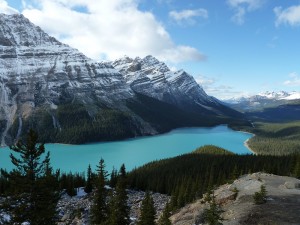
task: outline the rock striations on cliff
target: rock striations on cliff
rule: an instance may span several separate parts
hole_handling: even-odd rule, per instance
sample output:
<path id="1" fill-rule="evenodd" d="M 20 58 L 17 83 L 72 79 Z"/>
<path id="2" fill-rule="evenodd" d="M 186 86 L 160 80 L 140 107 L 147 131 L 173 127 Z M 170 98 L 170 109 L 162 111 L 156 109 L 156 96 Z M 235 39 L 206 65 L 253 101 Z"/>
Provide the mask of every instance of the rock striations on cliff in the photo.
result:
<path id="1" fill-rule="evenodd" d="M 127 57 L 111 62 L 97 62 L 87 57 L 75 49 L 58 41 L 33 24 L 21 14 L 8 15 L 0 14 L 0 141 L 1 145 L 9 144 L 20 137 L 30 126 L 39 131 L 47 129 L 48 133 L 43 140 L 49 142 L 54 141 L 75 143 L 69 136 L 61 136 L 60 132 L 65 131 L 74 137 L 86 135 L 80 129 L 84 127 L 94 127 L 90 131 L 93 138 L 89 139 L 82 138 L 76 142 L 96 141 L 109 138 L 96 137 L 95 133 L 105 133 L 105 130 L 117 130 L 122 127 L 113 138 L 121 138 L 158 133 L 176 127 L 193 124 L 193 122 L 177 124 L 163 128 L 159 124 L 162 107 L 165 113 L 172 112 L 175 107 L 182 120 L 187 117 L 184 113 L 191 112 L 207 116 L 214 120 L 214 117 L 231 118 L 239 114 L 223 105 L 216 99 L 207 95 L 196 82 L 193 77 L 182 70 L 173 72 L 162 62 L 151 56 L 133 59 Z M 155 108 L 155 118 L 145 118 L 145 107 Z M 72 116 L 68 112 L 78 115 L 78 120 L 70 120 Z M 110 123 L 115 123 L 115 127 L 111 127 Z M 215 124 L 223 122 L 218 119 Z M 193 125 L 201 125 L 200 121 Z"/>

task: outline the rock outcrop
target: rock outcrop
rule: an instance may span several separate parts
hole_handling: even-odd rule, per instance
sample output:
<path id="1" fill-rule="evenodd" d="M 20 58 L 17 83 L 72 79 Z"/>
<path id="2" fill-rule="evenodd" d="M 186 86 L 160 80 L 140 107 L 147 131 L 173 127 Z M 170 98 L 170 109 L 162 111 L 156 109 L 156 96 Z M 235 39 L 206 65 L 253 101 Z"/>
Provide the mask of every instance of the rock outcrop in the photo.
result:
<path id="1" fill-rule="evenodd" d="M 300 213 L 300 180 L 290 177 L 286 177 L 262 173 L 255 173 L 253 174 L 245 175 L 236 180 L 231 184 L 226 184 L 221 186 L 214 191 L 217 203 L 221 205 L 223 212 L 221 215 L 224 220 L 221 222 L 225 225 L 244 225 L 267 224 L 294 225 L 299 224 L 300 218 L 299 211 Z M 182 225 L 205 224 L 203 216 L 204 209 L 208 208 L 208 204 L 204 203 L 204 199 L 200 199 L 195 202 L 184 207 L 174 214 L 171 218 L 173 225 Z M 254 193 L 259 191 L 261 185 L 265 185 L 267 192 L 267 203 L 260 205 L 255 205 L 253 198 Z"/>
<path id="2" fill-rule="evenodd" d="M 59 220 L 58 225 L 73 224 L 75 225 L 90 224 L 90 209 L 91 209 L 93 193 L 87 195 L 85 194 L 73 197 L 71 197 L 66 194 L 64 194 L 58 203 L 57 209 L 59 213 Z M 128 204 L 130 208 L 130 217 L 132 225 L 136 224 L 140 215 L 141 205 L 142 201 L 145 196 L 145 192 L 141 191 L 127 190 L 128 200 Z M 167 202 L 170 200 L 169 196 L 157 193 L 151 193 L 154 202 L 154 206 L 157 212 L 156 216 L 158 219 L 162 212 Z M 79 190 L 80 193 L 83 193 L 82 190 Z"/>

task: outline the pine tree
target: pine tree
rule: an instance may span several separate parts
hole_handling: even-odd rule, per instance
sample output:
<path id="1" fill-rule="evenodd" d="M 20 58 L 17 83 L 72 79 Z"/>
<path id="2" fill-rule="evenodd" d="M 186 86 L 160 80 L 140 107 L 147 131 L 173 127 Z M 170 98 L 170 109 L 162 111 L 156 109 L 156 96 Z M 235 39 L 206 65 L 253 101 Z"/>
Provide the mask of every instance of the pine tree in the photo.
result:
<path id="1" fill-rule="evenodd" d="M 110 187 L 115 188 L 116 187 L 118 174 L 117 170 L 114 168 L 113 168 L 111 173 L 110 182 Z"/>
<path id="2" fill-rule="evenodd" d="M 267 193 L 266 188 L 264 185 L 261 185 L 260 190 L 259 192 L 255 192 L 253 197 L 255 204 L 262 204 L 266 202 L 266 197 Z"/>
<path id="3" fill-rule="evenodd" d="M 163 211 L 161 216 L 160 217 L 158 221 L 158 225 L 171 225 L 171 222 L 169 218 L 171 214 L 170 204 L 168 203 L 167 203 Z"/>
<path id="4" fill-rule="evenodd" d="M 52 169 L 50 166 L 50 154 L 48 152 L 42 161 L 41 157 L 45 152 L 44 144 L 38 144 L 38 135 L 32 130 L 30 130 L 27 135 L 26 141 L 19 140 L 16 144 L 11 146 L 10 148 L 17 156 L 11 153 L 11 162 L 17 167 L 8 175 L 13 188 L 10 191 L 11 198 L 8 199 L 7 205 L 10 205 L 11 219 L 11 224 L 20 224 L 23 222 L 28 222 L 32 225 L 48 225 L 55 224 L 56 213 L 55 209 L 59 198 L 57 189 L 58 189 L 57 177 L 52 174 Z"/>
<path id="5" fill-rule="evenodd" d="M 43 210 L 37 210 L 38 214 L 35 214 L 36 219 L 36 224 L 46 225 L 47 224 L 56 224 L 55 221 L 55 217 L 52 216 L 57 214 L 56 213 L 56 206 L 58 201 L 60 197 L 58 190 L 59 188 L 58 180 L 58 176 L 57 175 L 53 175 L 53 170 L 48 161 L 46 164 L 45 170 L 45 174 L 42 178 L 37 180 L 36 198 L 36 208 L 39 209 L 45 209 Z"/>
<path id="6" fill-rule="evenodd" d="M 141 214 L 139 220 L 138 225 L 155 225 L 155 217 L 156 213 L 155 211 L 153 199 L 148 191 L 147 193 L 146 191 L 145 197 L 142 202 L 141 210 Z"/>
<path id="7" fill-rule="evenodd" d="M 120 169 L 118 179 L 114 195 L 113 193 L 110 200 L 109 215 L 108 224 L 111 225 L 129 225 L 130 223 L 129 212 L 129 208 L 127 204 L 127 201 L 128 197 L 126 191 L 126 172 L 125 165 L 123 164 Z"/>
<path id="8" fill-rule="evenodd" d="M 87 178 L 86 185 L 84 189 L 85 192 L 88 193 L 92 192 L 92 187 L 93 189 L 92 184 L 92 172 L 90 164 L 89 164 L 87 172 Z"/>
<path id="9" fill-rule="evenodd" d="M 108 208 L 106 200 L 107 196 L 107 190 L 105 189 L 105 185 L 107 177 L 107 171 L 105 171 L 105 164 L 103 159 L 101 157 L 101 159 L 98 166 L 97 165 L 97 170 L 98 174 L 96 178 L 96 189 L 92 207 L 91 210 L 91 220 L 92 224 L 102 224 L 106 222 L 107 221 L 108 213 Z"/>
<path id="10" fill-rule="evenodd" d="M 204 210 L 203 216 L 206 223 L 207 223 L 210 225 L 219 225 L 223 224 L 219 221 L 222 220 L 221 216 L 220 216 L 222 211 L 221 210 L 217 203 L 216 204 L 214 193 L 215 192 L 211 191 L 209 192 L 212 193 L 210 198 L 207 198 L 209 202 L 209 208 Z"/>
<path id="11" fill-rule="evenodd" d="M 296 178 L 300 178 L 300 155 L 299 155 L 294 158 L 296 158 L 296 162 L 293 170 L 293 174 Z"/>
<path id="12" fill-rule="evenodd" d="M 66 193 L 70 196 L 72 197 L 76 195 L 77 193 L 75 189 L 74 180 L 74 175 L 73 177 L 72 173 L 69 173 L 66 177 Z"/>

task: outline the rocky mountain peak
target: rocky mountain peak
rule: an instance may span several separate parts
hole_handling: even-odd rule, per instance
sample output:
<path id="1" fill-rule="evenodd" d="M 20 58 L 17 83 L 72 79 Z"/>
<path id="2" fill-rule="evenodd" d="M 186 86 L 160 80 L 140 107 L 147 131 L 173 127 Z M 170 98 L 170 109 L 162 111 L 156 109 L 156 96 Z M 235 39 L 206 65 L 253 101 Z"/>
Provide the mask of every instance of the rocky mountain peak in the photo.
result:
<path id="1" fill-rule="evenodd" d="M 137 128 L 131 134 L 152 134 L 158 132 L 138 115 L 134 111 L 144 103 L 138 100 L 140 94 L 153 98 L 183 111 L 200 113 L 202 115 L 229 115 L 222 105 L 213 98 L 209 97 L 197 83 L 193 77 L 184 71 L 172 72 L 167 65 L 150 55 L 143 58 L 138 57 L 134 59 L 127 56 L 113 62 L 97 62 L 90 59 L 76 49 L 61 43 L 46 33 L 40 28 L 32 23 L 21 14 L 9 15 L 0 14 L 0 135 L 0 144 L 5 145 L 20 137 L 30 125 L 40 126 L 41 130 L 50 129 L 53 135 L 60 135 L 57 129 L 63 128 L 61 118 L 58 114 L 59 109 L 65 105 L 78 104 L 83 107 L 81 114 L 88 115 L 85 122 L 88 124 L 104 108 L 124 113 L 133 120 Z M 78 126 L 75 130 L 82 130 L 81 124 L 66 124 L 64 129 L 69 129 L 74 132 L 74 126 Z M 132 111 L 128 107 L 128 102 L 139 101 Z M 36 121 L 37 116 L 42 114 L 45 119 L 45 124 Z M 69 111 L 72 115 L 77 113 Z M 94 141 L 98 140 L 95 135 Z M 57 141 L 54 137 L 52 141 Z"/>
<path id="2" fill-rule="evenodd" d="M 0 31 L 0 45 L 5 46 L 25 46 L 30 47 L 28 46 L 50 45 L 63 45 L 59 41 L 45 33 L 40 27 L 36 26 L 21 14 L 11 14 L 13 15 L 0 14 L 0 24 L 1 22 Z"/>

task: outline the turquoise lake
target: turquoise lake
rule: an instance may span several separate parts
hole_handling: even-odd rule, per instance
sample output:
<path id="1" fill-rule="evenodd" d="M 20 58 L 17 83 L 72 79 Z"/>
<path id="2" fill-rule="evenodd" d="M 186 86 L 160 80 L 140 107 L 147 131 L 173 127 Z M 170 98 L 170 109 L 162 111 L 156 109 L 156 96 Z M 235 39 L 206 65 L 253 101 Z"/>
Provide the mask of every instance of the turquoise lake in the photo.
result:
<path id="1" fill-rule="evenodd" d="M 231 130 L 226 125 L 222 125 L 211 128 L 187 128 L 175 129 L 168 133 L 160 135 L 123 140 L 123 141 L 106 142 L 78 145 L 52 144 L 45 144 L 46 151 L 50 151 L 51 163 L 54 169 L 60 168 L 63 172 L 86 172 L 89 163 L 94 170 L 96 166 L 101 158 L 105 159 L 106 169 L 110 172 L 113 166 L 118 169 L 123 162 L 126 167 L 127 171 L 151 161 L 176 156 L 190 152 L 201 146 L 209 144 L 219 146 L 239 154 L 252 154 L 244 145 L 244 142 L 253 135 L 245 133 Z M 13 167 L 9 157 L 9 148 L 0 148 L 0 168 L 11 170 Z"/>

